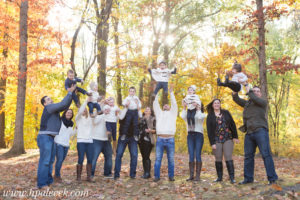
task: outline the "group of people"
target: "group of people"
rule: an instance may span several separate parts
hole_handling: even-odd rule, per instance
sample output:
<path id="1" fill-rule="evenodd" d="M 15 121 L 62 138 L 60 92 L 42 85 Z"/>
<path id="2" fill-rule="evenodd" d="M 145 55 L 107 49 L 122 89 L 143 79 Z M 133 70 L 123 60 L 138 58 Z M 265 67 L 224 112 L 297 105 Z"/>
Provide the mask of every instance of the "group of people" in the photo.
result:
<path id="1" fill-rule="evenodd" d="M 68 93 L 60 103 L 53 103 L 50 97 L 45 96 L 40 100 L 44 108 L 41 119 L 40 130 L 37 137 L 37 142 L 40 152 L 40 156 L 37 174 L 37 188 L 47 187 L 54 182 L 62 182 L 61 167 L 67 155 L 70 140 L 77 132 L 77 144 L 78 160 L 76 168 L 77 181 L 81 181 L 84 158 L 88 159 L 86 165 L 87 181 L 94 182 L 97 160 L 101 152 L 104 156 L 104 177 L 119 179 L 123 155 L 127 145 L 130 153 L 130 175 L 132 179 L 136 178 L 136 171 L 138 156 L 138 146 L 141 152 L 144 173 L 141 177 L 147 179 L 151 177 L 151 165 L 150 154 L 155 145 L 154 182 L 160 181 L 160 170 L 164 151 L 166 151 L 168 162 L 168 175 L 169 181 L 174 181 L 174 165 L 176 122 L 178 111 L 178 107 L 172 87 L 168 88 L 168 81 L 171 75 L 176 73 L 176 69 L 169 70 L 165 62 L 160 62 L 158 69 L 148 70 L 157 83 L 154 93 L 153 111 L 147 106 L 142 114 L 141 110 L 142 106 L 134 87 L 129 87 L 129 95 L 122 102 L 123 109 L 119 109 L 115 104 L 114 98 L 110 97 L 105 99 L 97 93 L 97 84 L 93 82 L 90 85 L 91 89 L 89 92 L 76 86 L 76 82 L 83 82 L 76 78 L 72 70 L 68 70 L 68 77 L 65 82 L 65 87 Z M 216 84 L 233 89 L 232 97 L 237 104 L 244 107 L 243 116 L 244 125 L 239 129 L 246 133 L 244 144 L 244 179 L 240 184 L 252 183 L 254 179 L 254 158 L 257 145 L 264 161 L 269 183 L 273 184 L 278 179 L 271 154 L 266 115 L 267 109 L 267 101 L 263 98 L 259 87 L 250 88 L 247 82 L 247 76 L 241 72 L 241 64 L 235 63 L 232 70 L 234 74 L 231 82 L 227 76 L 224 84 L 218 79 Z M 236 125 L 229 111 L 222 109 L 220 99 L 213 99 L 211 103 L 206 106 L 207 113 L 206 125 L 209 141 L 214 154 L 217 177 L 216 181 L 223 181 L 223 154 L 231 183 L 235 183 L 234 166 L 232 156 L 234 144 L 239 142 Z M 189 157 L 189 176 L 187 181 L 199 181 L 202 167 L 201 153 L 204 141 L 204 130 L 203 126 L 206 115 L 204 111 L 204 106 L 196 92 L 196 86 L 192 85 L 188 88 L 187 95 L 182 102 L 183 109 L 181 115 L 187 126 L 187 141 Z M 158 91 L 163 88 L 165 94 L 170 92 L 171 105 L 166 104 L 161 108 L 158 98 Z M 73 100 L 79 109 L 75 118 L 76 128 L 72 120 L 74 113 L 70 106 Z M 250 100 L 241 99 L 237 93 L 244 87 Z M 76 92 L 80 92 L 88 96 L 84 102 L 80 105 Z M 115 154 L 114 174 L 112 174 L 112 155 Z M 55 161 L 55 174 L 52 178 L 53 165 Z M 117 124 L 119 122 L 119 135 L 117 141 Z M 89 111 L 85 109 L 88 105 Z"/>

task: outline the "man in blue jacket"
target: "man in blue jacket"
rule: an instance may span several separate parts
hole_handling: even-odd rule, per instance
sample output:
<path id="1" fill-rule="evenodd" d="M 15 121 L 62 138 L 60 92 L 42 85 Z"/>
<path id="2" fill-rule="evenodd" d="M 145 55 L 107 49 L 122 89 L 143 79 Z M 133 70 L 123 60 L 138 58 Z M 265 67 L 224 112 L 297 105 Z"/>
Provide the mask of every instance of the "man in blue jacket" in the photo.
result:
<path id="1" fill-rule="evenodd" d="M 45 186 L 48 186 L 53 183 L 52 172 L 52 166 L 54 162 L 55 158 L 54 137 L 59 134 L 59 131 L 61 127 L 61 123 L 60 112 L 66 110 L 70 105 L 72 101 L 72 92 L 76 89 L 76 85 L 72 85 L 72 87 L 68 88 L 68 93 L 63 100 L 59 103 L 54 104 L 51 98 L 45 95 L 41 100 L 41 104 L 45 107 L 44 108 L 41 118 L 40 130 L 37 137 L 37 142 L 40 152 L 40 156 L 38 168 L 37 173 L 37 187 L 40 189 Z"/>

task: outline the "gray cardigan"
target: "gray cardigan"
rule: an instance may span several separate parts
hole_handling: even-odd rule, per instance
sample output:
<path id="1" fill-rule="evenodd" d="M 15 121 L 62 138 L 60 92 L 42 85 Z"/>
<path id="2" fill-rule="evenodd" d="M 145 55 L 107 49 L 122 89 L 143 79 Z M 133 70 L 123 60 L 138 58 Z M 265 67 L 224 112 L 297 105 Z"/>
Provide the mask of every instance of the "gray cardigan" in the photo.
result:
<path id="1" fill-rule="evenodd" d="M 233 99 L 236 103 L 242 107 L 244 107 L 243 116 L 244 125 L 247 133 L 251 133 L 256 132 L 259 128 L 263 128 L 268 129 L 268 122 L 266 117 L 267 107 L 267 101 L 264 99 L 257 97 L 251 89 L 250 90 L 248 94 L 249 98 L 249 100 L 248 101 L 240 98 L 237 93 L 232 95 Z"/>

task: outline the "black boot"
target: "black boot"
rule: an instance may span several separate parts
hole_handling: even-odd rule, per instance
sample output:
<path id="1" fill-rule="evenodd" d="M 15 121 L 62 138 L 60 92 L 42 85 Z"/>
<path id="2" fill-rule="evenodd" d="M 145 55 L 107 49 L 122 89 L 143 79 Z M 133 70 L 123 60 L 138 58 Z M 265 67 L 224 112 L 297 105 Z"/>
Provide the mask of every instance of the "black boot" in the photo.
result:
<path id="1" fill-rule="evenodd" d="M 186 178 L 186 181 L 190 181 L 194 179 L 194 170 L 195 162 L 189 162 L 189 166 L 190 176 L 187 180 Z"/>
<path id="2" fill-rule="evenodd" d="M 234 167 L 233 160 L 229 160 L 231 161 L 226 161 L 226 164 L 228 172 L 230 179 L 230 180 L 232 184 L 236 182 L 234 178 Z"/>
<path id="3" fill-rule="evenodd" d="M 217 78 L 217 85 L 220 86 L 225 86 L 225 83 L 221 82 L 220 78 Z"/>
<path id="4" fill-rule="evenodd" d="M 146 166 L 145 171 L 145 177 L 143 178 L 148 179 L 152 176 L 150 174 L 151 168 L 151 160 L 149 159 L 145 161 L 145 168 Z"/>
<path id="5" fill-rule="evenodd" d="M 196 162 L 196 174 L 195 181 L 200 181 L 200 177 L 202 166 L 202 162 Z"/>
<path id="6" fill-rule="evenodd" d="M 222 161 L 216 161 L 215 164 L 217 174 L 218 178 L 213 182 L 218 182 L 222 181 L 223 172 L 223 168 Z"/>
<path id="7" fill-rule="evenodd" d="M 81 181 L 82 165 L 78 164 L 77 165 L 76 167 L 77 171 L 76 169 L 77 179 L 75 180 L 80 181 Z"/>
<path id="8" fill-rule="evenodd" d="M 146 160 L 144 159 L 142 160 L 144 173 L 141 177 L 141 178 L 145 178 L 146 174 L 146 167 L 147 169 L 146 164 Z"/>

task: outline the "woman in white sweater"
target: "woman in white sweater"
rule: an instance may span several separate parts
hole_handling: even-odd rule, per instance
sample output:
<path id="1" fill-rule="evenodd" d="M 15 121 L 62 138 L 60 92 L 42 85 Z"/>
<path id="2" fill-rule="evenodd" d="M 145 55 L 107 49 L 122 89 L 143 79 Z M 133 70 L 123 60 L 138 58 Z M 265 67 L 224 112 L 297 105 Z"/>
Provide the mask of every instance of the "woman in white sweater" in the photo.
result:
<path id="1" fill-rule="evenodd" d="M 203 124 L 205 117 L 204 110 L 202 102 L 200 107 L 200 105 L 197 105 L 196 109 L 197 109 L 195 116 L 195 127 L 193 132 L 192 130 L 187 127 L 189 131 L 188 132 L 187 140 L 189 156 L 189 164 L 190 176 L 187 180 L 187 181 L 196 180 L 194 181 L 199 181 L 200 179 L 201 167 L 202 169 L 201 153 L 204 141 L 203 132 Z M 182 103 L 183 107 L 183 112 L 182 110 L 181 116 L 186 122 L 188 127 L 189 126 L 187 122 L 187 105 L 188 104 L 183 101 Z M 194 176 L 195 156 L 196 158 L 196 176 L 194 180 Z"/>
<path id="2" fill-rule="evenodd" d="M 74 114 L 72 109 L 68 109 L 63 112 L 63 113 L 61 118 L 62 122 L 60 130 L 58 135 L 56 135 L 54 139 L 56 152 L 56 157 L 55 172 L 54 181 L 59 183 L 62 182 L 61 174 L 60 172 L 63 162 L 65 159 L 67 155 L 69 147 L 69 143 L 70 137 L 76 133 L 73 127 L 74 124 L 72 120 Z"/>
<path id="3" fill-rule="evenodd" d="M 77 181 L 81 181 L 82 166 L 83 164 L 85 154 L 87 158 L 86 172 L 87 170 L 87 181 L 92 181 L 91 172 L 92 168 L 93 150 L 93 141 L 92 134 L 91 130 L 93 125 L 92 123 L 92 119 L 88 113 L 87 109 L 86 108 L 88 100 L 88 98 L 81 106 L 75 119 L 76 120 L 77 130 L 77 148 L 78 154 L 77 175 Z"/>

